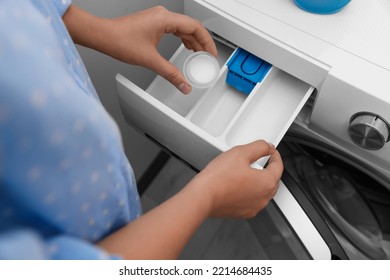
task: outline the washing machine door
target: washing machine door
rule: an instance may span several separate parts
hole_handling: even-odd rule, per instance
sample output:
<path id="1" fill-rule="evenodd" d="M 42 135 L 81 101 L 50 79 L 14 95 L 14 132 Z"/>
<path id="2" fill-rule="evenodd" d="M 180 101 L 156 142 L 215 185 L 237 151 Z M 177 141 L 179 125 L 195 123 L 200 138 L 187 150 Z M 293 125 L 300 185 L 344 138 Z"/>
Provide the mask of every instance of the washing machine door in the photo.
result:
<path id="1" fill-rule="evenodd" d="M 298 181 L 300 186 L 327 222 L 347 253 L 348 256 L 353 259 L 388 259 L 383 243 L 384 239 L 382 230 L 377 217 L 370 204 L 362 191 L 364 183 L 370 191 L 371 195 L 375 193 L 374 189 L 380 185 L 359 170 L 350 165 L 340 152 L 337 158 L 330 154 L 335 154 L 331 147 L 327 147 L 324 145 L 316 145 L 314 141 L 305 143 L 310 143 L 310 147 L 300 144 L 295 144 L 300 141 L 295 138 L 295 142 L 289 142 L 286 144 L 290 150 L 288 155 L 282 150 L 286 170 L 287 169 L 292 173 L 295 181 Z"/>
<path id="2" fill-rule="evenodd" d="M 341 232 L 349 239 L 351 243 L 365 253 L 369 258 L 376 259 L 385 259 L 386 255 L 381 245 L 383 238 L 382 233 L 376 218 L 368 205 L 364 199 L 359 193 L 352 182 L 342 169 L 332 166 L 327 168 L 322 168 L 316 173 L 307 173 L 306 179 L 313 187 L 309 188 L 311 195 L 338 229 Z M 313 175 L 318 173 L 318 177 Z"/>

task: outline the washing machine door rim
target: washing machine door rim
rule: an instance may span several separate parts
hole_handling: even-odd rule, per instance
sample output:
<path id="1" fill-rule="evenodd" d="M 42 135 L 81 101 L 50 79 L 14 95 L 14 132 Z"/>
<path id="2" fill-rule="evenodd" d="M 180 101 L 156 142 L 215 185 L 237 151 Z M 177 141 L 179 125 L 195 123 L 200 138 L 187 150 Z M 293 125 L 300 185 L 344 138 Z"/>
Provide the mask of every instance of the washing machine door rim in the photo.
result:
<path id="1" fill-rule="evenodd" d="M 282 180 L 288 189 L 294 197 L 313 224 L 322 237 L 329 248 L 331 255 L 331 259 L 340 259 L 338 260 L 348 259 L 348 257 L 341 245 L 329 227 L 326 222 L 312 202 L 307 195 L 303 192 L 301 188 L 287 170 L 283 170 Z M 285 221 L 288 222 L 288 220 Z"/>

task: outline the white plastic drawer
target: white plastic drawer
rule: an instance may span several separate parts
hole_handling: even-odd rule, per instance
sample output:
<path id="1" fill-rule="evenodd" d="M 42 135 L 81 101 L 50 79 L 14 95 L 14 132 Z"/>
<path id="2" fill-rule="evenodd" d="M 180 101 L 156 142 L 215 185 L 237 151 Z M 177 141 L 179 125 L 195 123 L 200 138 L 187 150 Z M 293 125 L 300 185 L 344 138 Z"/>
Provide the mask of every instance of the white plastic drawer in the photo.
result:
<path id="1" fill-rule="evenodd" d="M 217 42 L 219 54 L 218 58 L 221 68 L 218 81 L 210 89 L 195 89 L 188 95 L 184 95 L 162 77 L 157 76 L 147 89 L 143 90 L 120 74 L 116 78 L 121 107 L 126 120 L 142 132 L 148 135 L 189 163 L 200 170 L 215 156 L 233 146 L 250 142 L 259 139 L 263 139 L 277 146 L 291 124 L 313 91 L 313 87 L 274 67 L 269 72 L 262 82 L 258 84 L 249 95 L 239 92 L 225 83 L 227 68 L 225 64 L 235 50 Z M 181 46 L 172 57 L 170 61 L 181 69 L 186 58 L 191 52 Z M 267 159 L 263 159 L 258 162 L 260 166 L 264 165 Z"/>
<path id="2" fill-rule="evenodd" d="M 162 145 L 199 170 L 203 168 L 216 156 L 222 152 L 236 145 L 243 144 L 259 139 L 263 139 L 277 146 L 314 89 L 309 85 L 275 67 L 272 68 L 262 82 L 258 84 L 249 95 L 239 92 L 225 83 L 227 72 L 226 63 L 235 50 L 217 42 L 217 46 L 219 54 L 218 60 L 221 67 L 218 80 L 212 88 L 201 90 L 195 89 L 188 95 L 184 95 L 173 86 L 160 76 L 156 77 L 145 91 L 119 73 L 116 77 L 117 87 L 121 108 L 127 122 Z M 330 250 L 312 223 L 282 181 L 274 200 L 314 259 L 330 259 Z M 191 52 L 181 46 L 172 57 L 170 61 L 181 69 L 186 58 Z M 261 168 L 266 162 L 268 158 L 262 158 L 257 163 Z"/>

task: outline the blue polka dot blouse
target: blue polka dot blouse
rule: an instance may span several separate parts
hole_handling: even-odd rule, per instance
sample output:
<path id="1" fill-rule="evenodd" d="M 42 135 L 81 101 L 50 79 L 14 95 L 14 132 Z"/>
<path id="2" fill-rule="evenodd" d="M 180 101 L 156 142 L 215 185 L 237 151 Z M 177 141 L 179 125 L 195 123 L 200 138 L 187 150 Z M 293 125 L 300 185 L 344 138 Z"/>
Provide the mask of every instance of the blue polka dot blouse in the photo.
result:
<path id="1" fill-rule="evenodd" d="M 117 258 L 109 255 L 93 244 L 141 215 L 141 209 L 133 172 L 124 154 L 120 133 L 115 123 L 102 106 L 76 49 L 61 19 L 70 4 L 70 0 L 1 0 L 0 5 L 0 259 L 86 259 Z"/>

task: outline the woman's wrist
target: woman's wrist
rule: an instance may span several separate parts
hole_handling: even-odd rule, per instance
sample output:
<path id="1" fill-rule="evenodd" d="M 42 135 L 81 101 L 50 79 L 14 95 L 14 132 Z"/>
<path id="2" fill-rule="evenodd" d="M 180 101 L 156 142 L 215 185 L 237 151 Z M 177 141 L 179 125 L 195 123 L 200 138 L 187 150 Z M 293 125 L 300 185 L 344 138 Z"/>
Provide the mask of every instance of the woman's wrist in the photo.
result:
<path id="1" fill-rule="evenodd" d="M 94 49 L 100 52 L 106 53 L 108 51 L 104 49 L 109 45 L 110 39 L 112 20 L 95 16 L 77 7 L 72 4 L 68 9 L 64 15 L 63 20 L 71 36 L 74 43 L 90 48 Z"/>
<path id="2" fill-rule="evenodd" d="M 184 190 L 184 191 L 188 191 L 190 196 L 191 196 L 193 201 L 198 201 L 199 205 L 199 208 L 201 208 L 205 219 L 208 218 L 212 215 L 215 195 L 213 193 L 213 186 L 210 185 L 212 181 L 206 177 L 204 173 L 199 173 L 188 183 Z"/>

